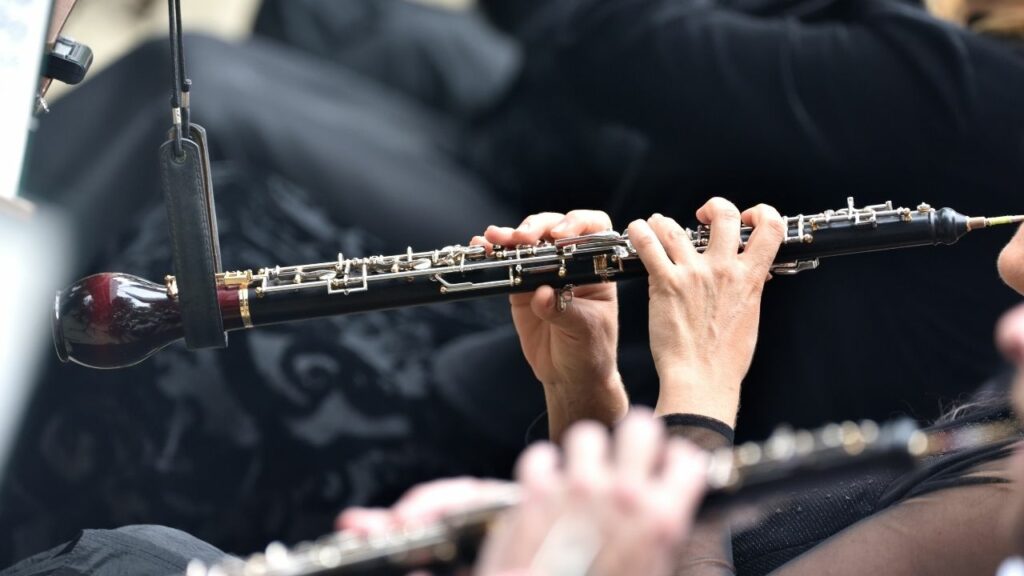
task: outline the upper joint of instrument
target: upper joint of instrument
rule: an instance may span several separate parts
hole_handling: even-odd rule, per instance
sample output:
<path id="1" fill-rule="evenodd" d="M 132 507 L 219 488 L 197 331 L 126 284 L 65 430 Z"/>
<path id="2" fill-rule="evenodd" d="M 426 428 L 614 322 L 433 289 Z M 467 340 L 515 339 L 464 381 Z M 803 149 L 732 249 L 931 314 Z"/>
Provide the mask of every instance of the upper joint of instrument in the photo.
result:
<path id="1" fill-rule="evenodd" d="M 892 201 L 857 208 L 852 197 L 847 197 L 847 207 L 836 210 L 826 210 L 822 213 L 811 215 L 799 215 L 786 218 L 787 226 L 791 230 L 796 227 L 795 235 L 787 236 L 786 243 L 795 243 L 799 242 L 808 243 L 813 242 L 813 232 L 828 228 L 833 223 L 842 222 L 865 227 L 877 227 L 881 219 L 891 219 L 895 217 L 904 222 L 911 222 L 915 213 L 925 214 L 935 210 L 929 205 L 923 202 L 913 210 L 905 207 L 894 207 Z"/>

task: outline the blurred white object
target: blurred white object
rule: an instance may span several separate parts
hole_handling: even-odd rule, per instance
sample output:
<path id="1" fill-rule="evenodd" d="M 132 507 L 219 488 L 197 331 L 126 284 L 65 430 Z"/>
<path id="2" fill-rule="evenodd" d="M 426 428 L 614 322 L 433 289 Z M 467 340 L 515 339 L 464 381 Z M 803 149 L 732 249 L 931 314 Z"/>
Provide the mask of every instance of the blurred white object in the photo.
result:
<path id="1" fill-rule="evenodd" d="M 43 354 L 51 350 L 50 327 L 55 290 L 63 283 L 65 236 L 56 214 L 36 207 L 17 196 L 35 99 L 39 85 L 39 69 L 43 57 L 45 33 L 49 26 L 50 0 L 3 0 L 0 4 L 0 88 L 0 140 L 0 268 L 6 272 L 5 279 L 0 285 L 0 480 L 34 382 L 36 369 Z"/>
<path id="2" fill-rule="evenodd" d="M 2 479 L 7 459 L 36 379 L 36 371 L 44 354 L 54 354 L 51 338 L 51 323 L 55 294 L 65 280 L 66 263 L 63 258 L 67 241 L 58 217 L 49 210 L 37 209 L 25 211 L 11 207 L 11 203 L 0 199 L 0 268 L 10 273 L 0 285 L 0 479 Z"/>
<path id="3" fill-rule="evenodd" d="M 1024 560 L 1018 557 L 1019 558 L 1012 558 L 1005 561 L 1000 568 L 997 576 L 1024 576 Z"/>
<path id="4" fill-rule="evenodd" d="M 0 109 L 3 113 L 0 117 L 0 198 L 12 198 L 17 195 L 21 168 L 24 158 L 26 142 L 31 124 L 36 92 L 40 81 L 39 71 L 43 56 L 45 35 L 49 26 L 50 0 L 6 0 L 0 3 L 0 99 Z"/>

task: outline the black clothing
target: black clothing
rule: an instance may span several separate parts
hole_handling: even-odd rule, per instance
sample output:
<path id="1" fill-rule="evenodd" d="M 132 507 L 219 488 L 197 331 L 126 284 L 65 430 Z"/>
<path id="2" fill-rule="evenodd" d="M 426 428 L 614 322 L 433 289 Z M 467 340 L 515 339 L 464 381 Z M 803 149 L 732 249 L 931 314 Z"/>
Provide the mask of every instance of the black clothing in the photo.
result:
<path id="1" fill-rule="evenodd" d="M 722 574 L 793 576 L 807 574 L 866 574 L 880 571 L 888 575 L 917 574 L 994 574 L 996 565 L 1013 551 L 1001 529 L 1001 515 L 1010 491 L 1009 483 L 1019 481 L 1007 475 L 1007 463 L 1014 449 L 1024 446 L 1024 431 L 1014 437 L 978 447 L 930 457 L 909 473 L 900 473 L 877 466 L 851 475 L 848 480 L 794 493 L 775 504 L 769 504 L 756 521 L 732 528 L 732 548 L 718 552 L 724 562 L 699 565 L 683 574 L 701 575 Z M 1012 374 L 1008 372 L 990 382 L 974 400 L 984 399 L 960 412 L 955 419 L 926 428 L 927 432 L 950 431 L 1015 417 L 1007 402 Z M 733 561 L 735 568 L 731 573 L 720 568 Z M 995 389 L 994 398 L 986 388 Z"/>
<path id="2" fill-rule="evenodd" d="M 433 108 L 461 118 L 467 118 L 488 108 L 506 91 L 517 75 L 520 63 L 520 52 L 516 43 L 486 27 L 475 12 L 441 10 L 405 0 L 348 0 L 341 2 L 314 0 L 263 0 L 253 32 L 262 37 L 280 41 L 359 73 Z"/>
<path id="3" fill-rule="evenodd" d="M 520 37 L 527 49 L 522 83 L 538 102 L 553 102 L 593 126 L 613 124 L 640 134 L 638 168 L 626 191 L 613 185 L 587 187 L 591 204 L 612 207 L 617 224 L 658 211 L 685 220 L 709 196 L 722 195 L 742 207 L 766 201 L 788 215 L 844 206 L 848 195 L 860 204 L 888 200 L 910 208 L 923 201 L 973 214 L 1019 211 L 1019 183 L 1024 181 L 1024 109 L 1017 104 L 1024 89 L 1024 54 L 1018 45 L 980 36 L 934 18 L 912 3 L 889 0 L 774 1 L 562 0 L 534 13 Z M 975 343 L 988 341 L 994 320 L 1018 298 L 1003 285 L 991 263 L 1009 234 L 994 232 L 965 238 L 958 246 L 823 261 L 820 270 L 766 286 L 758 353 L 744 389 L 743 406 L 758 406 L 741 414 L 740 435 L 765 436 L 780 418 L 801 427 L 852 416 L 880 418 L 905 405 L 919 418 L 932 419 L 938 406 L 965 393 L 964 384 L 984 379 L 999 363 L 994 351 Z M 858 370 L 837 369 L 836 358 L 858 364 Z M 503 148 L 506 165 L 516 159 L 512 143 Z M 913 310 L 917 322 L 885 310 Z"/>
<path id="4" fill-rule="evenodd" d="M 714 520 L 697 527 L 687 549 L 681 551 L 679 574 L 694 576 L 731 575 L 861 574 L 873 572 L 869 557 L 894 557 L 893 563 L 880 565 L 886 575 L 937 574 L 951 552 L 960 561 L 946 565 L 945 573 L 995 574 L 995 566 L 1014 549 L 1006 547 L 1000 555 L 979 542 L 1006 541 L 1000 515 L 1011 483 L 1019 480 L 1007 476 L 1007 462 L 1015 448 L 1024 447 L 1024 430 L 1011 438 L 930 457 L 914 470 L 906 473 L 877 466 L 852 473 L 843 481 L 793 493 L 761 506 L 759 518 L 741 521 L 732 531 L 731 546 L 722 548 L 726 526 Z M 1008 370 L 984 385 L 966 405 L 924 431 L 930 433 L 947 432 L 1015 418 L 1008 401 L 1014 373 Z M 696 415 L 672 414 L 664 418 L 670 434 L 682 436 L 707 451 L 732 445 L 732 429 L 717 420 Z M 953 532 L 966 523 L 968 536 L 951 548 L 940 546 L 941 532 Z M 934 513 L 922 523 L 913 516 L 923 508 Z M 843 540 L 843 532 L 859 532 L 863 537 Z M 915 556 L 922 557 L 917 566 L 913 561 Z"/>
<path id="5" fill-rule="evenodd" d="M 820 200 L 824 191 L 877 192 L 927 192 L 934 202 L 963 202 L 965 189 L 989 199 L 1014 191 L 1024 172 L 1024 110 L 1014 104 L 1024 88 L 1024 56 L 1003 43 L 937 20 L 919 7 L 892 0 L 801 2 L 799 8 L 815 7 L 811 16 L 779 3 L 768 14 L 739 2 L 674 2 L 670 0 L 569 0 L 553 3 L 528 36 L 528 71 L 601 118 L 634 126 L 674 153 L 682 187 L 723 180 L 740 203 L 763 200 L 763 186 L 786 194 L 772 201 L 789 207 Z"/>
<path id="6" fill-rule="evenodd" d="M 518 213 L 509 223 L 530 212 L 588 207 L 608 210 L 617 226 L 659 210 L 683 221 L 710 195 L 723 195 L 744 206 L 767 201 L 788 215 L 842 207 L 850 194 L 861 204 L 887 200 L 912 207 L 923 201 L 976 214 L 1015 211 L 1016 184 L 1024 175 L 1023 113 L 1016 102 L 1024 77 L 1022 49 L 935 20 L 913 3 L 890 0 L 737 0 L 685 3 L 638 0 L 549 2 L 486 0 L 481 7 L 521 42 L 527 56 L 517 82 L 487 109 L 454 114 L 457 164 L 480 176 L 482 194 L 505 201 Z M 925 249 L 824 261 L 820 270 L 767 286 L 759 350 L 744 393 L 744 404 L 760 407 L 741 416 L 740 435 L 747 438 L 764 437 L 780 419 L 801 427 L 844 418 L 884 418 L 897 406 L 925 420 L 937 417 L 940 405 L 967 392 L 967 384 L 985 379 L 1000 363 L 993 349 L 976 350 L 975 342 L 988 341 L 992 324 L 1017 298 L 999 279 L 991 263 L 1010 230 L 976 233 L 954 248 Z M 322 56 L 329 25 L 262 26 L 271 37 Z M 646 344 L 646 309 L 642 286 L 623 297 L 623 341 Z M 303 0 L 301 8 L 290 9 L 289 21 L 329 20 L 338 11 L 365 12 L 361 1 L 346 9 L 328 0 Z M 392 78 L 404 68 L 384 65 L 375 74 L 422 102 L 432 102 L 431 91 L 409 90 L 410 80 Z M 432 67 L 476 72 L 475 63 L 422 47 Z M 806 45 L 823 37 L 835 37 L 836 63 Z M 857 371 L 835 371 L 835 357 L 886 359 L 861 363 Z M 343 18 L 374 30 L 395 30 L 365 16 Z M 900 315 L 877 310 L 915 309 L 923 321 L 909 323 Z M 869 36 L 865 43 L 844 41 L 847 28 Z M 971 278 L 971 290 L 963 290 L 958 279 Z M 843 309 L 875 312 L 836 314 Z M 475 24 L 475 14 L 460 15 Z"/>

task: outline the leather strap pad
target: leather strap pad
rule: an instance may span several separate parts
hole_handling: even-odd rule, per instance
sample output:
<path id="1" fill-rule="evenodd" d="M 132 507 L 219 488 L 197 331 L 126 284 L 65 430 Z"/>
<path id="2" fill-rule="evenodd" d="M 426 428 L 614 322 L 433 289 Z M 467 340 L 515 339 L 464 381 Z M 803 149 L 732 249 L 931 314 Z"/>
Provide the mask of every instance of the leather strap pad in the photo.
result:
<path id="1" fill-rule="evenodd" d="M 216 275 L 220 270 L 219 246 L 205 138 L 203 129 L 193 124 L 189 139 L 182 139 L 183 157 L 176 157 L 173 139 L 166 142 L 160 147 L 160 172 L 168 218 L 179 302 L 186 344 L 190 349 L 226 347 L 227 340 L 217 296 Z"/>

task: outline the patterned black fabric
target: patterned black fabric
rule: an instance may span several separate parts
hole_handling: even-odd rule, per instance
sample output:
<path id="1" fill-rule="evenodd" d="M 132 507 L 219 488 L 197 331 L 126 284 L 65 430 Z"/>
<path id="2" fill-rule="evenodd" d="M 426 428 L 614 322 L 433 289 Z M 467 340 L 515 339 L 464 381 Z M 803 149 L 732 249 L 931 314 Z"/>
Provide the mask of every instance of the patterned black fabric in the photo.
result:
<path id="1" fill-rule="evenodd" d="M 231 334 L 228 350 L 192 353 L 178 343 L 131 369 L 105 372 L 51 362 L 31 409 L 0 502 L 0 557 L 5 564 L 72 537 L 78 529 L 146 523 L 171 524 L 230 551 L 248 552 L 277 537 L 289 541 L 316 536 L 330 529 L 333 514 L 348 504 L 387 504 L 413 483 L 456 474 L 503 475 L 521 446 L 521 432 L 542 408 L 543 399 L 516 347 L 493 348 L 494 342 L 512 334 L 505 300 L 500 298 L 288 324 Z M 379 253 L 376 240 L 364 231 L 340 226 L 304 191 L 276 176 L 246 177 L 219 164 L 216 188 L 225 266 L 231 268 L 321 261 L 340 250 L 352 255 Z M 94 270 L 119 270 L 159 279 L 171 269 L 163 206 L 158 205 L 145 212 L 133 230 L 110 245 Z M 467 404 L 491 425 L 484 428 L 466 419 Z M 501 378 L 488 377 L 483 365 L 500 370 Z"/>

